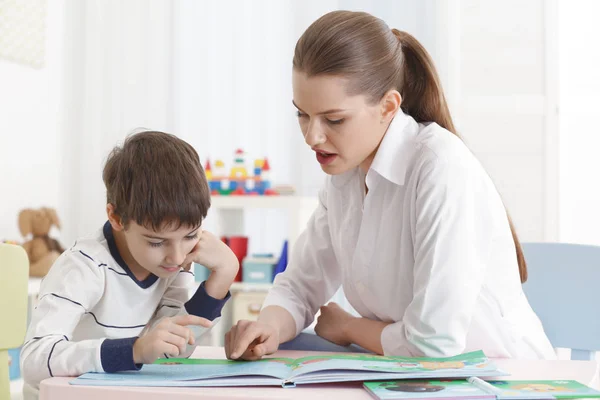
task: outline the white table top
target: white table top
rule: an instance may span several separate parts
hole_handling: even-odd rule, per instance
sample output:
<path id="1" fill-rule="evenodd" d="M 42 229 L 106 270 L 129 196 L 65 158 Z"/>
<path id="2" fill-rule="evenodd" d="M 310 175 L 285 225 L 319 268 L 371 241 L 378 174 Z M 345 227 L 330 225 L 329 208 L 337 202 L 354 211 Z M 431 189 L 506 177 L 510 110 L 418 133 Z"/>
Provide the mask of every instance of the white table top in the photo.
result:
<path id="1" fill-rule="evenodd" d="M 345 399 L 351 400 L 357 399 L 373 399 L 362 387 L 360 382 L 334 384 L 300 385 L 295 388 L 286 389 L 279 387 L 227 387 L 223 388 L 205 387 L 182 388 L 162 387 L 115 387 L 75 386 L 68 383 L 72 378 L 50 378 L 41 383 L 40 400 L 73 400 L 77 399 L 96 400 L 134 400 L 187 399 L 195 398 L 212 399 L 302 399 L 318 400 Z M 506 378 L 511 380 L 554 379 L 576 380 L 584 384 L 600 389 L 599 373 L 600 369 L 597 361 L 579 361 L 555 360 L 551 361 L 533 360 L 495 359 L 498 367 L 512 375 Z M 225 358 L 224 349 L 220 347 L 198 347 L 192 356 L 194 358 Z M 294 358 L 323 353 L 298 351 L 280 351 L 274 354 L 275 357 L 290 357 Z"/>

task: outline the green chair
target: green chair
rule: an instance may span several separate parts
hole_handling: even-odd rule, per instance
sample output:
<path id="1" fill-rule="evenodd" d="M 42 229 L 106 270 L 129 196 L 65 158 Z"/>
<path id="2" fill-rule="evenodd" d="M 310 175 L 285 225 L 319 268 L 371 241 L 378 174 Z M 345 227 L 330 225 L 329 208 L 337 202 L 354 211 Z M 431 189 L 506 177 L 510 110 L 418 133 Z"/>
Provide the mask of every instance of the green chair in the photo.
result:
<path id="1" fill-rule="evenodd" d="M 23 342 L 26 333 L 27 313 L 29 264 L 27 255 L 24 249 L 20 246 L 9 244 L 0 243 L 0 400 L 10 400 L 10 391 L 8 357 L 8 349 L 19 347 Z"/>

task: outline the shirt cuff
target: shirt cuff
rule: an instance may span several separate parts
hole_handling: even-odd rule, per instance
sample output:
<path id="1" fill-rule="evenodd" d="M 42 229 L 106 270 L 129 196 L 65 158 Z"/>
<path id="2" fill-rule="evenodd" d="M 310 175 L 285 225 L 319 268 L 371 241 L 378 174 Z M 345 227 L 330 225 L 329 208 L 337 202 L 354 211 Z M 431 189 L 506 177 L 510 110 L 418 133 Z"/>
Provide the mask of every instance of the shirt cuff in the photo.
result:
<path id="1" fill-rule="evenodd" d="M 205 281 L 203 281 L 192 298 L 187 302 L 185 304 L 186 311 L 190 314 L 202 317 L 212 321 L 218 317 L 220 317 L 222 308 L 232 295 L 228 292 L 224 299 L 216 299 L 212 297 L 206 292 L 205 285 Z"/>
<path id="2" fill-rule="evenodd" d="M 407 336 L 406 326 L 402 320 L 388 325 L 383 329 L 380 338 L 384 356 L 396 356 L 419 357 L 426 356 L 425 351 L 411 342 Z M 441 357 L 444 355 L 435 355 L 435 357 Z M 417 337 L 412 340 L 418 341 Z"/>
<path id="3" fill-rule="evenodd" d="M 102 342 L 100 351 L 102 367 L 105 372 L 115 372 L 131 370 L 140 370 L 143 365 L 134 363 L 133 354 L 133 346 L 138 337 L 129 337 L 131 338 L 111 339 L 106 339 Z"/>
<path id="4" fill-rule="evenodd" d="M 309 320 L 303 315 L 307 314 L 301 311 L 301 307 L 293 300 L 291 296 L 287 297 L 287 293 L 279 293 L 276 285 L 269 292 L 261 307 L 261 310 L 269 306 L 279 306 L 289 312 L 295 322 L 296 328 L 295 336 L 299 335 L 300 333 L 314 321 L 314 318 Z"/>

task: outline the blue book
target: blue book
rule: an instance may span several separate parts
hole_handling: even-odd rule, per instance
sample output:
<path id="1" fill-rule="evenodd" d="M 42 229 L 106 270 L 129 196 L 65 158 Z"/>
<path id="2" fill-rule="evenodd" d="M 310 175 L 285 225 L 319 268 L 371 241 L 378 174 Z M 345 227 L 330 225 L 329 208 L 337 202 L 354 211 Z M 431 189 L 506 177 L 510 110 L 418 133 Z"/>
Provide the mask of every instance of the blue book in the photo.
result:
<path id="1" fill-rule="evenodd" d="M 364 388 L 377 400 L 400 399 L 408 400 L 447 399 L 466 400 L 485 399 L 512 400 L 543 399 L 565 399 L 600 398 L 600 392 L 576 381 L 568 380 L 502 381 L 485 381 L 472 377 L 467 380 L 403 380 L 378 382 L 364 382 Z"/>
<path id="2" fill-rule="evenodd" d="M 282 358 L 268 358 L 256 361 L 240 361 L 201 359 L 161 359 L 157 363 L 143 366 L 142 370 L 114 373 L 87 373 L 71 381 L 73 385 L 140 386 L 261 386 L 273 385 L 287 387 L 299 384 L 308 384 L 332 382 L 428 378 L 464 378 L 474 376 L 486 377 L 506 375 L 480 351 L 447 358 L 420 358 L 381 356 L 366 354 L 345 354 L 310 356 L 296 359 Z"/>

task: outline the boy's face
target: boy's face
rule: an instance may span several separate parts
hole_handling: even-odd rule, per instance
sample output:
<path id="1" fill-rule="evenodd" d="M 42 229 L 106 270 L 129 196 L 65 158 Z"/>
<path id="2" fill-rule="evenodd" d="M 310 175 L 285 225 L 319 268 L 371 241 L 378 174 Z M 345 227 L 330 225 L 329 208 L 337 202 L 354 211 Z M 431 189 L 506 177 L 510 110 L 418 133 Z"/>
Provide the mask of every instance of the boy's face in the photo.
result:
<path id="1" fill-rule="evenodd" d="M 144 272 L 139 270 L 140 267 L 160 278 L 165 278 L 179 272 L 184 263 L 187 255 L 191 253 L 198 242 L 201 232 L 200 227 L 181 226 L 177 229 L 164 228 L 159 231 L 155 231 L 138 224 L 131 220 L 125 228 L 118 216 L 114 214 L 114 208 L 110 203 L 107 207 L 107 212 L 119 250 L 124 260 L 133 272 Z"/>
<path id="2" fill-rule="evenodd" d="M 127 227 L 123 232 L 130 253 L 134 260 L 142 267 L 149 272 L 161 278 L 165 278 L 179 271 L 183 266 L 186 256 L 193 250 L 199 239 L 200 227 L 195 227 L 183 226 L 175 230 L 162 230 L 158 232 L 146 228 L 130 220 Z"/>

